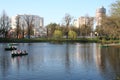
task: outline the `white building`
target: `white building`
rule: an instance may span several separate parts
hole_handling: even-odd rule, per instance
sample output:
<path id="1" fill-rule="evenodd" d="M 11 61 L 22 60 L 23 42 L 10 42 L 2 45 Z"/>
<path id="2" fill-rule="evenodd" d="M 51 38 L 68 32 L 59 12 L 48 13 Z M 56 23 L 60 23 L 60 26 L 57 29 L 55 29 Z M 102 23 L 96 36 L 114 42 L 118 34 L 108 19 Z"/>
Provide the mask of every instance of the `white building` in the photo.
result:
<path id="1" fill-rule="evenodd" d="M 77 28 L 79 28 L 79 22 L 76 18 L 75 20 L 74 18 L 73 25 L 74 26 Z"/>
<path id="2" fill-rule="evenodd" d="M 14 30 L 16 27 L 17 23 L 16 18 L 19 17 L 20 19 L 20 23 L 21 29 L 23 25 L 25 29 L 26 27 L 27 29 L 27 25 L 25 20 L 25 16 L 29 16 L 30 19 L 33 18 L 32 24 L 34 25 L 33 31 L 34 29 L 34 35 L 41 35 L 40 32 L 41 34 L 40 30 L 41 31 L 40 29 L 44 27 L 44 18 L 42 17 L 37 16 L 39 15 L 15 15 L 17 16 L 13 16 L 11 19 L 11 26 Z"/>
<path id="3" fill-rule="evenodd" d="M 79 17 L 79 18 L 74 20 L 73 25 L 78 28 L 81 28 L 82 25 L 88 25 L 93 26 L 94 22 L 94 17 L 92 17 L 84 16 L 86 17 L 83 16 Z"/>

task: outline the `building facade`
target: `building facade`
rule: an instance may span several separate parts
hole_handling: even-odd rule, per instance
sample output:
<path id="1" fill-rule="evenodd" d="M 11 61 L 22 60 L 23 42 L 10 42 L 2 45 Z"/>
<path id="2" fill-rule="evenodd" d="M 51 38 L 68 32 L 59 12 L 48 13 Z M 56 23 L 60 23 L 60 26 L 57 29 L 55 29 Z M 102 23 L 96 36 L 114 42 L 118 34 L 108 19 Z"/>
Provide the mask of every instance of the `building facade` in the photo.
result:
<path id="1" fill-rule="evenodd" d="M 29 20 L 32 20 L 32 23 L 34 27 L 33 27 L 34 35 L 41 35 L 40 33 L 41 33 L 41 28 L 43 28 L 44 27 L 44 18 L 43 17 L 40 17 L 38 15 L 27 15 L 25 14 L 25 15 L 16 15 L 16 16 L 14 16 L 11 18 L 11 27 L 12 27 L 12 29 L 15 29 L 17 25 L 17 17 L 19 17 L 19 24 L 21 28 L 24 26 L 25 29 L 28 27 L 25 18 L 27 16 L 27 18 L 29 18 Z M 29 17 L 28 17 L 29 16 Z"/>
<path id="2" fill-rule="evenodd" d="M 93 26 L 94 22 L 94 17 L 82 16 L 80 17 L 79 18 L 74 20 L 73 25 L 78 28 L 80 28 L 84 25 L 86 25 Z"/>
<path id="3" fill-rule="evenodd" d="M 74 19 L 73 23 L 73 27 L 74 26 L 77 28 L 79 28 L 79 23 L 78 19 Z"/>
<path id="4" fill-rule="evenodd" d="M 103 17 L 104 19 L 106 16 L 106 10 L 103 6 L 101 7 L 97 9 L 96 8 L 96 13 L 94 17 L 84 16 L 79 17 L 79 18 L 74 20 L 73 23 L 74 26 L 78 28 L 82 26 L 83 25 L 97 26 L 101 26 L 102 24 Z"/>

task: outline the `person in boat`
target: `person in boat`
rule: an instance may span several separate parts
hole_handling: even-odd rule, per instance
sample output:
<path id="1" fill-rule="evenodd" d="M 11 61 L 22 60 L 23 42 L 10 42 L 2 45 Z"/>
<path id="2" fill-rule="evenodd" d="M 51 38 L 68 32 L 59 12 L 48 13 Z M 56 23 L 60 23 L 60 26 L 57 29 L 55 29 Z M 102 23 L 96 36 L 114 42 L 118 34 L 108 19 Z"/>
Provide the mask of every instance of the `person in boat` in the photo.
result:
<path id="1" fill-rule="evenodd" d="M 11 46 L 12 49 L 14 49 L 14 46 Z"/>
<path id="2" fill-rule="evenodd" d="M 17 54 L 16 51 L 17 50 L 12 50 L 12 54 Z"/>
<path id="3" fill-rule="evenodd" d="M 12 46 L 12 49 L 15 49 L 15 46 Z"/>
<path id="4" fill-rule="evenodd" d="M 17 50 L 17 54 L 20 54 L 21 52 L 21 50 Z"/>
<path id="5" fill-rule="evenodd" d="M 23 51 L 22 49 L 21 54 L 24 54 L 24 50 Z"/>
<path id="6" fill-rule="evenodd" d="M 11 53 L 14 54 L 14 53 L 13 49 Z"/>
<path id="7" fill-rule="evenodd" d="M 22 51 L 21 49 L 21 54 L 25 54 L 23 49 Z"/>
<path id="8" fill-rule="evenodd" d="M 12 49 L 12 46 L 8 47 Z"/>
<path id="9" fill-rule="evenodd" d="M 23 53 L 26 54 L 26 50 L 25 49 Z"/>

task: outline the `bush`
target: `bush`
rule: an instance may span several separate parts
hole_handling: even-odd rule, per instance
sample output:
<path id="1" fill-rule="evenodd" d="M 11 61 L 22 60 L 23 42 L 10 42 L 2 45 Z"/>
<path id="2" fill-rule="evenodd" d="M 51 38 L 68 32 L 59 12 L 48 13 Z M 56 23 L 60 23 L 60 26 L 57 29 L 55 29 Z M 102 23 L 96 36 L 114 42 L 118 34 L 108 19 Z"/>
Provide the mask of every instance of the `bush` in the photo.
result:
<path id="1" fill-rule="evenodd" d="M 77 37 L 77 35 L 75 31 L 70 30 L 68 34 L 69 38 L 72 39 L 76 39 Z"/>
<path id="2" fill-rule="evenodd" d="M 55 30 L 53 36 L 55 38 L 62 38 L 63 34 L 62 35 L 62 31 L 58 30 Z"/>

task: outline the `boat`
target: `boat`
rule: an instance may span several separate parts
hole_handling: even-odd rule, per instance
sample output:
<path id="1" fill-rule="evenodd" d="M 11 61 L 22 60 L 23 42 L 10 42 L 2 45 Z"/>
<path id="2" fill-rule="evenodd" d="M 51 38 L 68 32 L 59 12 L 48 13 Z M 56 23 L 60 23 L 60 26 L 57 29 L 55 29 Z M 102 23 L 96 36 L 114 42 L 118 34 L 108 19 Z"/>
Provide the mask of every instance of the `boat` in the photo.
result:
<path id="1" fill-rule="evenodd" d="M 7 51 L 17 50 L 17 48 L 15 47 L 9 47 L 4 49 Z"/>
<path id="2" fill-rule="evenodd" d="M 21 53 L 17 54 L 19 53 L 13 54 L 15 53 L 11 54 L 12 57 L 19 56 L 24 56 L 29 54 L 27 53 Z"/>
<path id="3" fill-rule="evenodd" d="M 7 45 L 13 46 L 14 45 L 18 45 L 18 43 L 10 43 Z"/>
<path id="4" fill-rule="evenodd" d="M 17 56 L 21 56 L 28 55 L 28 54 L 25 49 L 24 51 L 21 50 L 13 50 L 11 56 L 13 57 Z"/>

